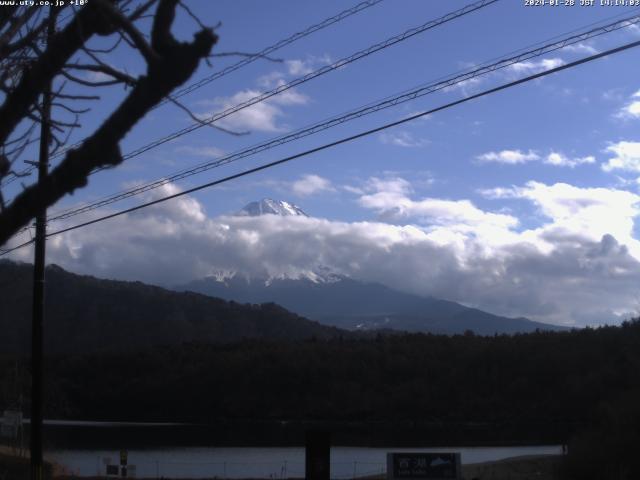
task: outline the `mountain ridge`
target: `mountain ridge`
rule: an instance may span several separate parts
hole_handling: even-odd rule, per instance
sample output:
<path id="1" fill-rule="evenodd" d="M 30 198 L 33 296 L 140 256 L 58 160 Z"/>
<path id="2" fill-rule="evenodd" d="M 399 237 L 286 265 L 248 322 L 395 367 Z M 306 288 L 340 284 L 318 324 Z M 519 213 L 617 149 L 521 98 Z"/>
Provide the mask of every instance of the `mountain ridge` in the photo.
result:
<path id="1" fill-rule="evenodd" d="M 299 278 L 267 279 L 248 278 L 236 275 L 219 282 L 211 277 L 197 280 L 175 287 L 178 291 L 192 291 L 212 296 L 245 303 L 260 303 L 271 301 L 293 312 L 321 323 L 349 330 L 390 330 L 442 334 L 461 334 L 469 330 L 482 335 L 526 333 L 538 330 L 569 330 L 564 327 L 532 321 L 523 317 L 513 318 L 496 315 L 450 301 L 431 297 L 424 297 L 395 290 L 379 283 L 361 282 L 345 276 L 334 276 L 332 282 L 320 282 L 304 277 Z"/>
<path id="2" fill-rule="evenodd" d="M 261 305 L 244 305 L 192 292 L 180 292 L 142 283 L 100 279 L 90 276 L 71 273 L 56 265 L 49 265 L 46 269 L 45 297 L 47 306 L 45 317 L 45 349 L 48 353 L 83 352 L 114 350 L 133 350 L 161 345 L 177 345 L 187 342 L 229 343 L 247 339 L 300 340 L 313 338 L 324 339 L 350 334 L 335 328 L 325 326 L 292 313 L 277 305 L 266 302 Z M 4 333 L 0 338 L 0 352 L 29 352 L 31 319 L 32 265 L 7 261 L 0 261 L 0 328 Z"/>
<path id="3" fill-rule="evenodd" d="M 290 202 L 268 198 L 264 198 L 260 200 L 251 202 L 246 205 L 234 215 L 239 216 L 260 216 L 268 214 L 283 216 L 301 216 L 308 217 L 308 215 L 298 206 Z"/>
<path id="4" fill-rule="evenodd" d="M 467 307 L 456 302 L 402 292 L 379 283 L 358 281 L 347 276 L 336 274 L 328 266 L 317 266 L 311 269 L 277 277 L 258 278 L 229 271 L 173 287 L 179 291 L 194 291 L 207 295 L 245 303 L 260 303 L 271 301 L 299 314 L 324 324 L 352 330 L 399 330 L 403 331 L 444 334 L 460 334 L 470 330 L 482 335 L 525 333 L 537 330 L 569 330 L 564 327 L 533 321 L 523 317 L 511 318 L 489 313 L 476 308 Z M 258 216 L 272 214 L 283 216 L 300 215 L 308 216 L 300 207 L 285 201 L 265 198 L 250 203 L 241 210 L 242 215 Z"/>

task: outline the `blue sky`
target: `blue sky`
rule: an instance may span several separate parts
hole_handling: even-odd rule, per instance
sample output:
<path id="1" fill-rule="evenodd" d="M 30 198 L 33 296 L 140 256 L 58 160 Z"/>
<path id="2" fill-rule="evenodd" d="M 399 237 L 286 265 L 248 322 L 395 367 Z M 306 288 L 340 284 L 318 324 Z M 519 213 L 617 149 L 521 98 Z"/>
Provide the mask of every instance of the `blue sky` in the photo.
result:
<path id="1" fill-rule="evenodd" d="M 51 239 L 48 259 L 80 273 L 169 284 L 224 271 L 267 276 L 307 276 L 322 266 L 366 281 L 378 281 L 402 290 L 454 300 L 497 313 L 571 325 L 615 323 L 636 313 L 639 301 L 640 247 L 637 224 L 640 177 L 640 49 L 635 49 L 440 112 L 434 115 L 136 214 Z M 587 26 L 639 13 L 638 8 L 593 6 L 527 6 L 521 0 L 505 0 L 421 34 L 224 119 L 219 125 L 250 134 L 238 137 L 205 127 L 130 160 L 115 170 L 94 175 L 86 189 L 61 201 L 51 212 L 109 194 L 221 156 L 386 97 Z M 180 99 L 194 112 L 204 117 L 470 3 L 462 1 L 385 1 L 274 53 L 283 62 L 258 61 Z M 203 183 L 468 96 L 482 90 L 640 38 L 637 25 L 524 62 L 472 82 L 413 101 L 208 172 L 142 196 L 145 200 Z M 347 1 L 301 2 L 215 1 L 193 0 L 188 3 L 205 24 L 221 24 L 216 52 L 255 52 L 355 4 Z M 122 143 L 124 153 L 193 123 L 184 112 L 169 103 L 150 113 Z M 265 196 L 301 205 L 311 218 L 237 219 L 231 215 L 248 202 Z M 114 86 L 84 119 L 75 141 L 90 132 L 126 91 Z M 138 75 L 144 66 L 134 52 L 122 48 L 108 59 L 113 65 Z M 195 81 L 237 61 L 239 57 L 216 57 L 211 68 L 203 64 L 191 81 Z M 174 32 L 185 40 L 198 28 L 187 15 L 180 15 Z M 137 203 L 138 198 L 58 224 L 64 226 Z M 28 259 L 30 252 L 22 251 L 15 258 Z"/>

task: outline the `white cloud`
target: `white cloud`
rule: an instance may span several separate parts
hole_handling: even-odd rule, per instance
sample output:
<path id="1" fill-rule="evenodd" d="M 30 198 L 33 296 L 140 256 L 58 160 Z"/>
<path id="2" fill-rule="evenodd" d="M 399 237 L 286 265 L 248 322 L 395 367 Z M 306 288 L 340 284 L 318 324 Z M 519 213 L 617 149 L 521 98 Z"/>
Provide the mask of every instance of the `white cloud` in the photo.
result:
<path id="1" fill-rule="evenodd" d="M 545 158 L 544 163 L 551 165 L 558 166 L 574 168 L 579 165 L 587 164 L 591 164 L 595 163 L 595 157 L 591 156 L 570 158 L 563 154 L 558 152 L 552 152 Z"/>
<path id="2" fill-rule="evenodd" d="M 491 72 L 479 77 L 473 77 L 444 88 L 443 92 L 461 91 L 463 95 L 467 96 L 477 91 L 481 85 L 491 78 L 503 78 L 512 79 L 515 75 L 532 74 L 555 68 L 565 64 L 565 61 L 559 58 L 545 58 L 537 61 L 533 60 L 514 63 L 505 67 L 495 72 Z M 463 65 L 466 69 L 473 70 L 481 66 L 472 63 L 468 63 Z"/>
<path id="3" fill-rule="evenodd" d="M 498 152 L 490 152 L 477 156 L 476 158 L 479 162 L 484 163 L 491 162 L 507 164 L 522 164 L 530 161 L 539 160 L 540 156 L 531 150 L 524 152 L 520 150 L 503 150 Z"/>
<path id="4" fill-rule="evenodd" d="M 390 177 L 392 176 L 384 178 L 374 177 L 369 178 L 366 183 L 365 191 L 378 193 L 385 192 L 396 195 L 406 195 L 412 192 L 412 187 L 410 182 L 403 178 L 399 177 Z"/>
<path id="5" fill-rule="evenodd" d="M 614 101 L 618 102 L 623 100 L 624 96 L 622 93 L 622 89 L 618 88 L 610 88 L 612 89 L 605 90 L 602 94 L 602 98 L 607 101 Z"/>
<path id="6" fill-rule="evenodd" d="M 303 177 L 291 184 L 291 188 L 295 195 L 304 197 L 323 192 L 331 192 L 336 190 L 328 179 L 327 179 L 314 174 L 309 174 L 301 176 Z"/>
<path id="7" fill-rule="evenodd" d="M 322 56 L 318 56 L 309 55 L 304 59 L 297 59 L 287 60 L 286 63 L 288 74 L 296 77 L 306 75 L 316 70 L 322 66 L 332 64 L 332 59 L 327 53 Z"/>
<path id="8" fill-rule="evenodd" d="M 217 147 L 213 146 L 203 146 L 199 147 L 193 146 L 180 146 L 175 148 L 175 152 L 190 155 L 208 158 L 219 158 L 225 155 L 225 152 L 221 149 Z"/>
<path id="9" fill-rule="evenodd" d="M 640 142 L 624 141 L 623 141 L 609 145 L 606 149 L 606 151 L 615 155 L 614 157 L 609 159 L 607 163 L 602 165 L 602 169 L 608 172 L 617 169 L 636 172 L 640 172 Z"/>
<path id="10" fill-rule="evenodd" d="M 321 66 L 332 64 L 332 58 L 327 54 L 320 56 L 309 55 L 304 59 L 293 59 L 284 61 L 285 71 L 279 70 L 271 72 L 258 78 L 257 82 L 260 87 L 267 89 L 273 89 L 288 82 L 284 80 L 288 77 L 292 79 L 296 77 L 301 77 L 318 70 Z"/>
<path id="11" fill-rule="evenodd" d="M 342 185 L 341 188 L 345 191 L 349 193 L 360 195 L 364 193 L 363 189 L 359 187 L 351 185 Z"/>
<path id="12" fill-rule="evenodd" d="M 620 109 L 616 116 L 620 118 L 640 118 L 640 100 L 635 100 L 629 103 Z"/>
<path id="13" fill-rule="evenodd" d="M 304 75 L 312 72 L 314 69 L 312 68 L 302 60 L 296 59 L 292 60 L 289 60 L 286 62 L 289 74 L 296 76 Z"/>
<path id="14" fill-rule="evenodd" d="M 506 68 L 513 73 L 524 73 L 529 74 L 549 70 L 564 65 L 565 63 L 561 58 L 546 58 L 538 61 L 527 61 L 515 63 Z"/>
<path id="15" fill-rule="evenodd" d="M 474 77 L 464 80 L 458 82 L 450 86 L 444 88 L 442 92 L 450 92 L 460 90 L 462 94 L 466 96 L 472 93 L 477 90 L 479 86 L 485 82 L 488 77 L 486 75 L 482 77 Z"/>
<path id="16" fill-rule="evenodd" d="M 640 118 L 640 99 L 639 101 L 635 101 L 628 104 L 624 109 L 624 114 L 629 117 L 638 118 Z"/>
<path id="17" fill-rule="evenodd" d="M 589 43 L 580 42 L 575 44 L 564 46 L 563 50 L 575 53 L 585 54 L 592 55 L 599 53 L 599 51 Z"/>
<path id="18" fill-rule="evenodd" d="M 494 227 L 505 229 L 515 227 L 518 223 L 517 219 L 508 215 L 482 211 L 467 200 L 449 200 L 434 198 L 426 198 L 418 200 L 410 199 L 409 195 L 412 191 L 410 183 L 402 178 L 395 178 L 385 179 L 373 178 L 368 181 L 367 193 L 363 193 L 358 200 L 359 204 L 364 207 L 376 211 L 383 220 L 395 222 L 413 220 L 419 224 L 428 226 L 445 225 L 451 227 L 452 231 L 468 231 L 472 228 L 480 227 L 490 229 Z"/>
<path id="19" fill-rule="evenodd" d="M 516 188 L 498 187 L 487 189 L 482 189 L 478 190 L 479 194 L 486 198 L 493 199 L 503 199 L 518 198 L 518 192 Z"/>
<path id="20" fill-rule="evenodd" d="M 269 89 L 270 90 L 278 86 L 278 84 L 282 82 L 285 77 L 285 73 L 278 71 L 274 71 L 262 76 L 257 79 L 257 84 L 261 87 L 265 89 Z"/>
<path id="21" fill-rule="evenodd" d="M 74 271 L 105 277 L 136 280 L 174 285 L 221 271 L 266 276 L 300 276 L 322 267 L 363 280 L 380 282 L 399 289 L 463 302 L 497 313 L 554 322 L 599 323 L 620 320 L 616 313 L 633 310 L 637 304 L 637 286 L 640 282 L 639 244 L 633 237 L 634 220 L 637 216 L 639 196 L 627 191 L 602 188 L 581 188 L 561 183 L 550 185 L 532 181 L 523 186 L 490 190 L 495 198 L 511 198 L 536 208 L 543 222 L 537 228 L 525 229 L 511 216 L 484 210 L 466 199 L 414 198 L 410 183 L 399 177 L 371 179 L 363 188 L 361 202 L 376 211 L 393 206 L 375 193 L 387 193 L 421 221 L 393 224 L 377 221 L 344 222 L 304 217 L 209 217 L 199 202 L 188 196 L 49 239 L 47 259 Z M 177 192 L 176 187 L 168 185 L 153 194 L 159 196 Z M 12 256 L 30 261 L 31 252 L 21 249 Z"/>
<path id="22" fill-rule="evenodd" d="M 294 89 L 289 89 L 272 97 L 242 109 L 215 123 L 225 128 L 243 131 L 245 130 L 254 131 L 279 132 L 287 130 L 286 126 L 278 124 L 278 120 L 285 115 L 281 107 L 306 105 L 310 100 L 307 96 L 298 92 Z M 263 93 L 259 91 L 249 89 L 238 92 L 230 97 L 218 97 L 211 101 L 200 102 L 201 105 L 206 103 L 215 107 L 215 109 L 200 115 L 201 119 L 207 119 L 218 113 L 249 101 Z M 283 84 L 282 80 L 279 84 Z"/>
<path id="23" fill-rule="evenodd" d="M 383 172 L 385 177 L 371 177 L 365 181 L 360 185 L 343 185 L 341 188 L 346 191 L 360 196 L 367 194 L 379 194 L 384 193 L 389 195 L 393 198 L 406 196 L 414 192 L 413 186 L 426 187 L 430 186 L 434 181 L 429 172 L 422 172 L 421 178 L 415 179 L 412 183 L 403 178 L 396 172 Z"/>
<path id="24" fill-rule="evenodd" d="M 631 24 L 626 27 L 628 30 L 630 32 L 635 35 L 640 35 L 640 25 L 639 27 L 637 23 L 633 24 Z"/>
<path id="25" fill-rule="evenodd" d="M 516 197 L 530 200 L 539 209 L 540 213 L 553 221 L 541 230 L 541 238 L 559 234 L 565 236 L 585 238 L 595 242 L 608 234 L 632 247 L 640 260 L 640 252 L 637 241 L 633 237 L 633 219 L 639 212 L 637 204 L 640 200 L 639 196 L 628 191 L 603 188 L 580 188 L 564 183 L 549 185 L 531 181 L 524 187 L 516 190 Z"/>
<path id="26" fill-rule="evenodd" d="M 575 168 L 576 166 L 595 163 L 595 157 L 591 156 L 579 157 L 575 157 L 571 158 L 560 152 L 552 151 L 544 157 L 532 150 L 526 152 L 521 150 L 504 150 L 500 151 L 494 151 L 485 153 L 476 157 L 476 160 L 480 163 L 498 163 L 514 165 L 518 164 L 522 164 L 533 161 L 541 161 L 546 164 L 554 166 Z"/>
<path id="27" fill-rule="evenodd" d="M 416 139 L 410 132 L 404 131 L 399 131 L 397 132 L 384 132 L 380 134 L 379 138 L 382 143 L 407 148 L 416 148 L 425 146 L 431 143 L 426 139 Z"/>
<path id="28" fill-rule="evenodd" d="M 631 95 L 631 101 L 619 110 L 615 116 L 619 118 L 626 119 L 635 119 L 640 118 L 640 90 Z"/>

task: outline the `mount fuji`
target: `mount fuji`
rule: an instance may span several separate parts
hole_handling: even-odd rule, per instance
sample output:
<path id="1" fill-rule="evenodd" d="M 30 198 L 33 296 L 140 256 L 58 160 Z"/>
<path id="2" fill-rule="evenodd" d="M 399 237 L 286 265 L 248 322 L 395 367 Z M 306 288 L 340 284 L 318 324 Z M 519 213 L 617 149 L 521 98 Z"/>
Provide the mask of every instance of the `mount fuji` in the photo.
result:
<path id="1" fill-rule="evenodd" d="M 492 314 L 451 301 L 405 293 L 379 283 L 365 282 L 332 272 L 330 268 L 321 266 L 311 271 L 299 274 L 295 277 L 261 278 L 251 278 L 232 272 L 198 279 L 174 288 L 180 291 L 191 291 L 240 303 L 259 304 L 272 302 L 300 315 L 323 324 L 351 330 L 393 330 L 445 334 L 460 334 L 470 330 L 477 334 L 484 335 L 524 333 L 539 330 L 564 330 L 564 327 L 537 322 L 524 318 L 510 318 Z M 263 199 L 248 204 L 236 214 L 242 216 L 276 215 L 285 216 L 308 216 L 301 208 L 288 202 L 269 199 Z"/>
<path id="2" fill-rule="evenodd" d="M 267 214 L 271 214 L 283 216 L 303 216 L 308 217 L 308 215 L 298 206 L 285 201 L 279 201 L 268 198 L 265 198 L 259 201 L 255 201 L 248 204 L 235 214 L 238 216 L 258 216 Z"/>

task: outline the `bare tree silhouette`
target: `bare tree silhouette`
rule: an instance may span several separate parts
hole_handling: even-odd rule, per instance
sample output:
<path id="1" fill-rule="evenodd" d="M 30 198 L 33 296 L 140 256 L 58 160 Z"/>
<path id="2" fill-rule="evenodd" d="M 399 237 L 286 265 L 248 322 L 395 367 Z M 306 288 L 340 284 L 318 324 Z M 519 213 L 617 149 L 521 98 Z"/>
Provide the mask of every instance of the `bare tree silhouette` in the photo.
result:
<path id="1" fill-rule="evenodd" d="M 53 204 L 65 195 L 85 186 L 92 170 L 114 167 L 123 162 L 119 144 L 126 134 L 154 107 L 190 78 L 202 60 L 208 58 L 217 39 L 213 29 L 205 26 L 180 0 L 148 0 L 136 3 L 131 0 L 93 0 L 74 10 L 23 6 L 0 8 L 0 174 L 0 245 L 4 244 L 43 209 Z M 52 153 L 63 153 L 62 158 L 41 181 L 25 187 L 10 203 L 6 204 L 1 192 L 11 182 L 26 174 L 18 165 L 38 131 L 43 115 L 39 99 L 46 86 L 55 79 L 52 106 L 54 113 L 50 120 Z M 63 150 L 73 129 L 80 127 L 80 117 L 89 110 L 87 102 L 100 101 L 99 91 L 87 93 L 87 88 L 98 88 L 121 84 L 128 92 L 122 101 L 112 109 L 101 124 L 79 144 Z M 112 66 L 107 59 L 114 49 L 127 47 L 143 59 L 147 69 L 143 74 L 135 76 Z M 178 7 L 182 7 L 197 23 L 198 29 L 190 42 L 178 41 L 171 32 Z M 55 16 L 62 27 L 46 38 L 49 15 Z M 107 47 L 89 47 L 89 40 L 103 36 Z M 181 109 L 187 108 L 172 99 Z"/>

